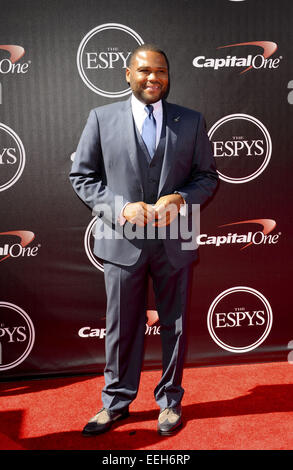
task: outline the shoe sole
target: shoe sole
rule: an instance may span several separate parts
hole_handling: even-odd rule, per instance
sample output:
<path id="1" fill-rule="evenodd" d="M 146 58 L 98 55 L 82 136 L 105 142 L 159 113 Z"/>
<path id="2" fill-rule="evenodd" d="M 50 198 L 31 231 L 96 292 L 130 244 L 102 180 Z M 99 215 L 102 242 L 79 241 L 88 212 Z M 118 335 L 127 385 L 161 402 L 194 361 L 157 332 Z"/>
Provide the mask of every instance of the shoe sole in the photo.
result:
<path id="1" fill-rule="evenodd" d="M 168 431 L 164 431 L 159 429 L 158 430 L 159 435 L 164 436 L 169 436 L 173 435 L 179 430 L 180 430 L 181 427 L 182 429 L 182 422 L 180 423 L 174 428 Z"/>
<path id="2" fill-rule="evenodd" d="M 108 428 L 102 430 L 96 431 L 91 431 L 93 432 L 87 431 L 82 431 L 82 435 L 85 437 L 89 437 L 94 436 L 105 433 L 105 432 L 109 431 L 116 422 L 127 418 L 131 415 L 130 414 L 129 411 L 128 413 L 122 415 L 114 420 L 113 421 L 109 426 Z"/>

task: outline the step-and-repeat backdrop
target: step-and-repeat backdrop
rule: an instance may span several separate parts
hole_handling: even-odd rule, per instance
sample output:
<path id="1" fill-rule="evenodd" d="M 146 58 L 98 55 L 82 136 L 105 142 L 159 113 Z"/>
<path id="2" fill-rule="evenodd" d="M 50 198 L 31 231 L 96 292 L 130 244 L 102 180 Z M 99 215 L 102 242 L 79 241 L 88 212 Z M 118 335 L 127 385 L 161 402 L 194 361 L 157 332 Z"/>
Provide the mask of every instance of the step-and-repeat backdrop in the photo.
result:
<path id="1" fill-rule="evenodd" d="M 168 100 L 200 111 L 204 114 L 220 178 L 219 187 L 213 199 L 201 210 L 200 255 L 193 272 L 192 295 L 188 323 L 188 347 L 186 366 L 200 366 L 290 360 L 293 344 L 291 235 L 292 231 L 292 186 L 293 78 L 292 29 L 293 5 L 291 0 L 184 0 L 136 1 L 102 0 L 12 1 L 1 3 L 0 56 L 0 259 L 1 281 L 0 310 L 0 370 L 2 379 L 22 377 L 102 372 L 104 367 L 105 317 L 106 300 L 102 262 L 92 254 L 95 217 L 73 192 L 68 176 L 80 136 L 91 108 L 129 98 L 129 90 L 125 80 L 125 71 L 131 51 L 139 44 L 153 41 L 166 51 L 171 63 L 171 89 Z M 152 288 L 150 283 L 145 338 L 145 369 L 161 365 L 160 330 Z"/>

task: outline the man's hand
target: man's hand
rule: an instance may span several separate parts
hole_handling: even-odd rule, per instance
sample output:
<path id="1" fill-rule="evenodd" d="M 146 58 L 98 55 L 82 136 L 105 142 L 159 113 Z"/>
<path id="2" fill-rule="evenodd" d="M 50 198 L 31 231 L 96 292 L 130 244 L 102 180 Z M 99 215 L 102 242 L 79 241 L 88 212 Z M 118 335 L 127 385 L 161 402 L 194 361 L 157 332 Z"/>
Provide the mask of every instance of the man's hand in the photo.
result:
<path id="1" fill-rule="evenodd" d="M 147 223 L 152 221 L 155 217 L 155 208 L 151 205 L 141 201 L 133 203 L 128 203 L 125 207 L 122 214 L 128 222 L 132 224 L 136 224 L 140 227 L 144 227 Z"/>
<path id="2" fill-rule="evenodd" d="M 155 211 L 155 217 L 158 221 L 152 224 L 155 226 L 161 227 L 169 225 L 178 215 L 179 209 L 180 211 L 180 206 L 184 204 L 184 200 L 180 194 L 169 194 L 171 195 L 162 196 L 156 203 L 154 207 Z"/>

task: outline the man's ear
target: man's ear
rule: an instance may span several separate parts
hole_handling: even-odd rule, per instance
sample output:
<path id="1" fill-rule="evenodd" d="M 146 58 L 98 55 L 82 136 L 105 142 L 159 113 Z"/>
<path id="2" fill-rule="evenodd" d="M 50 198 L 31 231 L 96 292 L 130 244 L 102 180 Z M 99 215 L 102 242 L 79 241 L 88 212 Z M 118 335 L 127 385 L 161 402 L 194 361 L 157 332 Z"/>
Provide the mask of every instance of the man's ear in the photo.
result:
<path id="1" fill-rule="evenodd" d="M 126 69 L 126 80 L 128 84 L 129 86 L 130 84 L 130 70 L 128 66 Z"/>

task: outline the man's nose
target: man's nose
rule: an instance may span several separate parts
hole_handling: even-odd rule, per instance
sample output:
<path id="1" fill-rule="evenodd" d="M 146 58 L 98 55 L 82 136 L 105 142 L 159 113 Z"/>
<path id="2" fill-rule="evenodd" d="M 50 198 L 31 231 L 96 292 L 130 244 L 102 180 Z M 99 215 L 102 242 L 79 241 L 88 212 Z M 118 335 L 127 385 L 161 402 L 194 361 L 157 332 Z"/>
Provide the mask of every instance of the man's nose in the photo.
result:
<path id="1" fill-rule="evenodd" d="M 153 71 L 151 72 L 150 72 L 148 76 L 148 80 L 157 80 L 158 76 L 157 78 L 157 72 Z"/>

